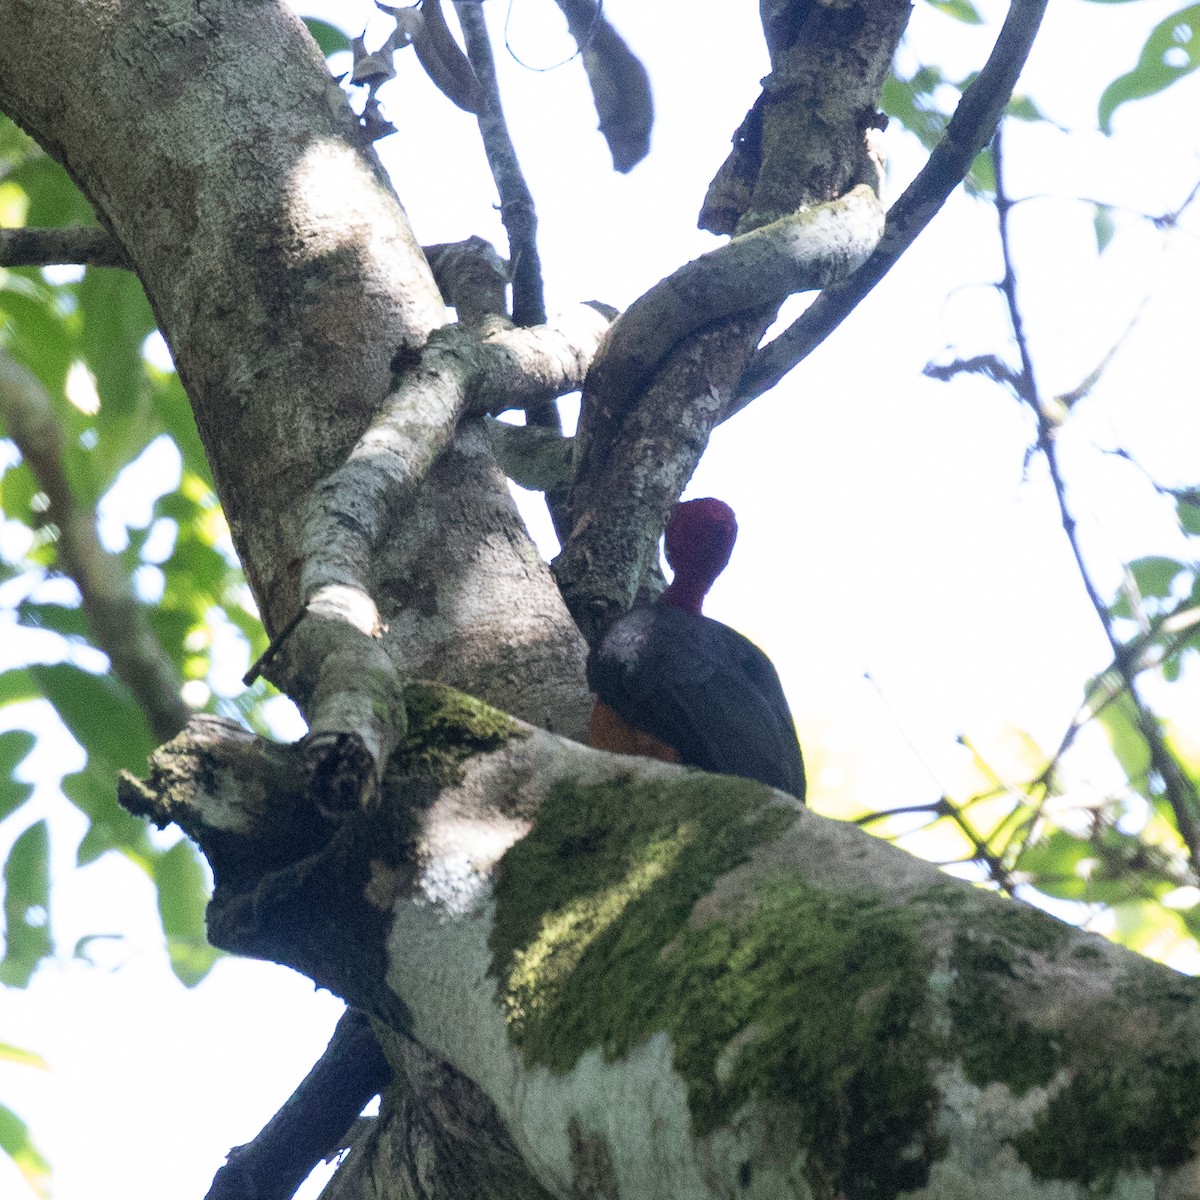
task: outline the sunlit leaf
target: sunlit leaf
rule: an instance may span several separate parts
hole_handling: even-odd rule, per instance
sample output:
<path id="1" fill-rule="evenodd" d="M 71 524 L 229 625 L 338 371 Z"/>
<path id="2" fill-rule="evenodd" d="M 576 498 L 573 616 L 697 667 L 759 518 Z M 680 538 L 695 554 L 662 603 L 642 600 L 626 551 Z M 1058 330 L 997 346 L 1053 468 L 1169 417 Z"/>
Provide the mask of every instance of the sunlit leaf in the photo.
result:
<path id="1" fill-rule="evenodd" d="M 1046 120 L 1046 116 L 1031 98 L 1027 96 L 1014 96 L 1007 104 L 1005 110 L 1006 115 L 1025 122 L 1034 122 Z"/>
<path id="2" fill-rule="evenodd" d="M 1134 900 L 1114 906 L 1112 910 L 1112 928 L 1104 931 L 1114 940 L 1150 958 L 1161 961 L 1176 953 L 1193 940 L 1183 915 L 1151 900 Z"/>
<path id="3" fill-rule="evenodd" d="M 26 987 L 39 963 L 52 953 L 49 913 L 49 831 L 44 818 L 30 826 L 14 842 L 4 868 L 4 919 L 5 954 L 0 963 L 0 984 L 13 987 Z"/>
<path id="4" fill-rule="evenodd" d="M 89 268 L 78 287 L 79 303 L 82 320 L 81 347 L 86 360 L 96 378 L 101 401 L 101 431 L 115 417 L 127 417 L 138 411 L 138 402 L 149 389 L 141 350 L 143 341 L 157 327 L 141 285 L 131 272 L 106 268 Z"/>
<path id="5" fill-rule="evenodd" d="M 893 76 L 884 82 L 880 106 L 889 117 L 897 121 L 917 137 L 927 149 L 931 149 L 942 138 L 949 118 L 938 108 L 933 99 L 934 90 L 946 83 L 944 76 L 934 68 L 923 68 L 907 80 Z"/>
<path id="6" fill-rule="evenodd" d="M 50 1169 L 46 1160 L 34 1145 L 25 1122 L 5 1106 L 0 1105 L 0 1148 L 13 1162 L 35 1195 L 42 1200 L 50 1200 Z"/>
<path id="7" fill-rule="evenodd" d="M 94 226 L 96 222 L 91 206 L 70 178 L 65 169 L 47 155 L 39 151 L 25 156 L 23 162 L 12 170 L 8 178 L 21 186 L 31 198 L 27 221 L 30 226 L 53 227 L 80 225 Z"/>
<path id="8" fill-rule="evenodd" d="M 0 706 L 35 699 L 41 696 L 40 688 L 28 669 L 22 667 L 0 673 Z"/>
<path id="9" fill-rule="evenodd" d="M 994 158 L 990 147 L 985 147 L 976 157 L 964 182 L 967 192 L 974 196 L 993 197 L 996 191 L 996 179 Z"/>
<path id="10" fill-rule="evenodd" d="M 1167 17 L 1152 30 L 1143 47 L 1137 64 L 1132 70 L 1111 82 L 1101 96 L 1098 112 L 1099 126 L 1105 134 L 1111 133 L 1112 118 L 1119 105 L 1159 93 L 1196 69 L 1200 64 L 1200 5 L 1190 5 Z"/>
<path id="11" fill-rule="evenodd" d="M 983 19 L 975 7 L 967 0 L 926 0 L 932 7 L 962 23 L 976 25 L 983 23 Z"/>
<path id="12" fill-rule="evenodd" d="M 1135 704 L 1126 692 L 1103 708 L 1097 718 L 1107 734 L 1114 754 L 1129 780 L 1136 786 L 1143 780 L 1150 766 L 1150 756 L 1145 740 L 1138 727 Z"/>
<path id="13" fill-rule="evenodd" d="M 48 1070 L 48 1064 L 42 1056 L 32 1051 L 6 1043 L 0 1043 L 0 1061 L 26 1066 L 42 1070 Z"/>

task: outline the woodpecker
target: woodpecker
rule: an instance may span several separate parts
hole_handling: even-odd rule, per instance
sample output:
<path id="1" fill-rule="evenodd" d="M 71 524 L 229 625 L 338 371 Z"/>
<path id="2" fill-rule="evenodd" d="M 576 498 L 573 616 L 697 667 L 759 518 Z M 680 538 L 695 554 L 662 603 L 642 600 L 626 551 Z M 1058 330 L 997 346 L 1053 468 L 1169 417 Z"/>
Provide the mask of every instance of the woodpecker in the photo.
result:
<path id="1" fill-rule="evenodd" d="M 665 533 L 666 557 L 675 577 L 655 604 L 635 608 L 608 628 L 588 658 L 587 683 L 597 697 L 589 729 L 589 744 L 598 748 L 653 757 L 714 772 L 758 780 L 805 800 L 806 786 L 803 761 L 787 702 L 772 662 L 757 646 L 728 626 L 702 614 L 703 599 L 729 560 L 738 531 L 734 512 L 722 501 L 708 497 L 676 504 Z"/>

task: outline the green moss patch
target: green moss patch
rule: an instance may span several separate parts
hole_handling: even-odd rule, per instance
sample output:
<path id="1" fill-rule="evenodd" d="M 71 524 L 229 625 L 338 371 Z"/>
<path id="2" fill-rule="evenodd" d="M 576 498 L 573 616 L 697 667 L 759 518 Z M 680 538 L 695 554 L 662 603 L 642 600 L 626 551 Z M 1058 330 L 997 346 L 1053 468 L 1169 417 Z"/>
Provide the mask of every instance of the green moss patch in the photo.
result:
<path id="1" fill-rule="evenodd" d="M 806 1171 L 817 1195 L 880 1200 L 924 1184 L 933 1154 L 932 1122 L 936 1097 L 927 1064 L 932 1053 L 925 1003 L 930 963 L 905 912 L 857 895 L 833 896 L 780 875 L 730 904 L 730 911 L 693 926 L 688 919 L 697 900 L 755 848 L 781 834 L 795 814 L 771 803 L 771 792 L 757 784 L 696 774 L 651 783 L 623 778 L 599 786 L 561 786 L 541 809 L 535 829 L 502 860 L 492 960 L 514 1039 L 529 1060 L 566 1072 L 588 1048 L 599 1047 L 610 1060 L 624 1055 L 658 1030 L 671 1036 L 676 1067 L 686 1080 L 695 1128 L 703 1136 L 725 1122 L 750 1100 L 789 1106 L 797 1150 L 808 1150 Z"/>
<path id="2" fill-rule="evenodd" d="M 1070 1060 L 1077 1065 L 1069 1084 L 1053 1098 L 1034 1127 L 1016 1141 L 1016 1149 L 1035 1177 L 1078 1180 L 1096 1196 L 1108 1195 L 1119 1173 L 1179 1167 L 1191 1157 L 1200 1131 L 1200 1047 L 1196 1034 L 1200 989 L 1195 980 L 1174 976 L 1151 964 L 1134 964 L 1128 979 L 1108 1003 L 1095 1010 L 1073 1032 Z"/>
<path id="3" fill-rule="evenodd" d="M 462 762 L 477 754 L 497 750 L 517 734 L 518 727 L 509 716 L 481 701 L 440 684 L 423 682 L 412 686 L 404 692 L 408 724 L 405 738 L 392 757 L 393 768 L 406 776 L 419 778 L 441 786 L 454 784 L 460 779 Z"/>

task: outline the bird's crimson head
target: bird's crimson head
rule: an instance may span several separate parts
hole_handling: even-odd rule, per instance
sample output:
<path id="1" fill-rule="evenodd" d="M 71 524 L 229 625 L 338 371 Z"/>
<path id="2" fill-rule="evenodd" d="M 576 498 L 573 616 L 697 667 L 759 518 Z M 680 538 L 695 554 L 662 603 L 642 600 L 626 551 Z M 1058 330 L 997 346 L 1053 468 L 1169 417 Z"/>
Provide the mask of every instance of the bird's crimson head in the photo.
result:
<path id="1" fill-rule="evenodd" d="M 737 523 L 732 508 L 716 498 L 703 498 L 679 503 L 675 506 L 665 532 L 665 551 L 667 560 L 675 573 L 677 585 L 685 580 L 693 588 L 699 588 L 703 595 L 728 563 L 737 535 Z"/>

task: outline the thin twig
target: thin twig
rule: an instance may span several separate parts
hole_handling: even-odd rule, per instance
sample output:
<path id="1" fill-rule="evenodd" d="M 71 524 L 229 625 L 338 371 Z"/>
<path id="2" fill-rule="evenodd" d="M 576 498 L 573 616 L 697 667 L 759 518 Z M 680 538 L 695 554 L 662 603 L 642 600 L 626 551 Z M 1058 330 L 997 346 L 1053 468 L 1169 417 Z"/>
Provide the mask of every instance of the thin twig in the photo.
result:
<path id="1" fill-rule="evenodd" d="M 869 260 L 849 277 L 823 291 L 814 303 L 785 331 L 757 353 L 748 365 L 727 415 L 731 415 L 777 383 L 831 333 L 885 275 L 936 214 L 994 132 L 1037 34 L 1048 0 L 1011 0 L 1008 14 L 988 60 L 972 84 L 965 91 L 941 141 L 915 179 L 888 212 L 886 233 Z"/>
<path id="2" fill-rule="evenodd" d="M 0 267 L 70 265 L 114 267 L 129 267 L 129 261 L 122 246 L 104 229 L 97 227 L 63 227 L 59 228 L 21 228 L 0 230 Z"/>
<path id="3" fill-rule="evenodd" d="M 503 112 L 494 59 L 482 7 L 476 0 L 456 0 L 455 7 L 466 45 L 467 56 L 483 89 L 485 100 L 477 119 L 487 158 L 500 197 L 500 214 L 508 237 L 513 296 L 513 321 L 519 325 L 543 324 L 546 318 L 540 259 L 536 243 L 537 219 L 532 195 L 519 163 Z"/>
<path id="4" fill-rule="evenodd" d="M 537 245 L 537 217 L 533 197 L 523 173 L 505 119 L 493 55 L 482 6 L 478 2 L 454 0 L 470 63 L 483 88 L 484 102 L 477 118 L 485 152 L 500 198 L 500 215 L 508 236 L 513 320 L 519 326 L 545 324 L 546 314 L 540 257 Z M 558 486 L 543 494 L 559 542 L 564 544 L 570 531 L 567 488 Z M 548 429 L 561 436 L 564 430 L 556 402 L 551 402 L 526 408 L 527 424 Z"/>
<path id="5" fill-rule="evenodd" d="M 1195 824 L 1200 802 L 1196 787 L 1170 750 L 1155 717 L 1142 697 L 1130 658 L 1130 647 L 1122 643 L 1115 630 L 1113 619 L 1089 571 L 1078 540 L 1077 524 L 1067 502 L 1065 481 L 1058 461 L 1056 441 L 1058 426 L 1042 402 L 1029 349 L 1018 298 L 1009 227 L 1009 219 L 1013 203 L 1005 191 L 1003 141 L 998 132 L 993 148 L 997 189 L 996 204 L 1004 270 L 1000 290 L 1006 302 L 1021 363 L 1018 393 L 1034 414 L 1038 431 L 1038 448 L 1044 454 L 1059 509 L 1061 521 L 1082 582 L 1112 650 L 1114 666 L 1119 673 L 1134 705 L 1137 727 L 1148 748 L 1152 767 L 1160 779 L 1179 831 L 1194 863 L 1200 862 L 1200 831 Z"/>

